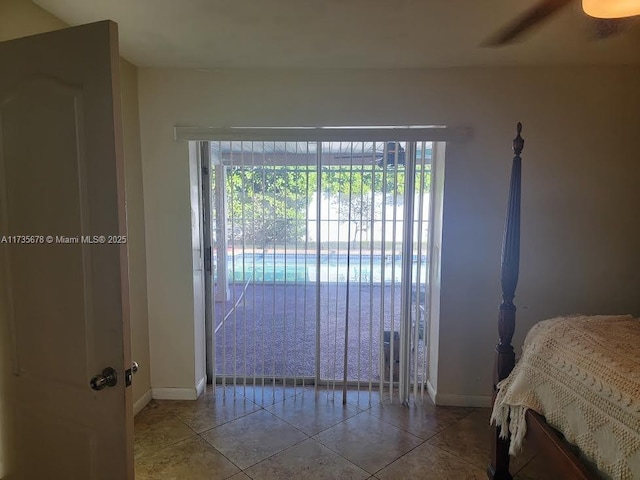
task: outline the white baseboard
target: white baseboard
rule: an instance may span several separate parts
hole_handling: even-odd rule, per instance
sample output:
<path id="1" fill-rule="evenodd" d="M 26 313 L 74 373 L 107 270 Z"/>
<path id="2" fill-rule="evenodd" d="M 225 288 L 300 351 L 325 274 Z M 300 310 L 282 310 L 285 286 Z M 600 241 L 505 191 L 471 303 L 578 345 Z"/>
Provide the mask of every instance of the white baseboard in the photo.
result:
<path id="1" fill-rule="evenodd" d="M 152 388 L 152 398 L 162 400 L 196 400 L 197 396 L 196 389 L 194 388 Z"/>
<path id="2" fill-rule="evenodd" d="M 204 393 L 206 386 L 206 376 L 199 381 L 196 387 L 196 394 L 197 398 Z"/>
<path id="3" fill-rule="evenodd" d="M 431 380 L 427 380 L 427 388 L 428 394 L 433 403 L 436 404 L 436 391 L 430 381 Z"/>
<path id="4" fill-rule="evenodd" d="M 134 416 L 138 414 L 150 401 L 152 398 L 152 393 L 151 389 L 149 389 L 136 401 L 135 401 L 133 406 Z"/>
<path id="5" fill-rule="evenodd" d="M 434 403 L 439 406 L 475 407 L 490 407 L 492 398 L 490 395 L 469 395 L 447 394 L 440 394 L 435 392 L 435 399 Z"/>
<path id="6" fill-rule="evenodd" d="M 166 400 L 195 400 L 204 392 L 206 384 L 206 378 L 202 378 L 198 383 L 195 388 L 152 388 L 152 398 Z"/>

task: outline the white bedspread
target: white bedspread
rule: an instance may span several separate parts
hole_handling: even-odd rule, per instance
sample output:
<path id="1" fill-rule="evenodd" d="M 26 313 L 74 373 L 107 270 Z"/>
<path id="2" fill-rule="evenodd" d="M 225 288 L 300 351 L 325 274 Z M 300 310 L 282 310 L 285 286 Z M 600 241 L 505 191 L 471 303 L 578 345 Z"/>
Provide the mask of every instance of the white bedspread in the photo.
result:
<path id="1" fill-rule="evenodd" d="M 506 432 L 507 424 L 511 435 L 510 453 L 514 455 L 519 451 L 526 432 L 525 412 L 529 408 L 544 416 L 549 424 L 561 432 L 569 442 L 577 446 L 585 457 L 596 464 L 602 473 L 613 479 L 640 479 L 640 320 L 629 316 L 574 316 L 541 321 L 531 329 L 526 338 L 522 356 L 510 376 L 498 385 L 499 390 L 493 410 L 491 421 L 501 426 L 502 433 Z"/>

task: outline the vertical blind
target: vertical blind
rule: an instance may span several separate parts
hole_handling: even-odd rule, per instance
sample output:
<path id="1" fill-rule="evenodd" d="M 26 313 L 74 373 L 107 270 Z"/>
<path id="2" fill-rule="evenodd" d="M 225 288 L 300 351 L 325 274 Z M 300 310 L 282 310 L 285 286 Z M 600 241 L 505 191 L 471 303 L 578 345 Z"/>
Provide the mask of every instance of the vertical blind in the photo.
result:
<path id="1" fill-rule="evenodd" d="M 428 141 L 238 141 L 216 141 L 204 143 L 210 155 L 211 211 L 214 286 L 213 345 L 209 360 L 217 382 L 242 390 L 255 385 L 274 388 L 316 386 L 336 395 L 350 387 L 359 395 L 379 391 L 382 397 L 399 396 L 401 401 L 424 394 L 427 372 L 429 219 L 431 164 L 435 143 Z"/>

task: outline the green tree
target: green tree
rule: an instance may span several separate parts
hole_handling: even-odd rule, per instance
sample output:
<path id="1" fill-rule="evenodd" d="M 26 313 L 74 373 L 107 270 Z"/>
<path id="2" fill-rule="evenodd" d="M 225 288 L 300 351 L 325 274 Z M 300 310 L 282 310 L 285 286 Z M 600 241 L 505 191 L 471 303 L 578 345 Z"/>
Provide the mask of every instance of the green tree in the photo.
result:
<path id="1" fill-rule="evenodd" d="M 385 205 L 398 205 L 402 203 L 404 195 L 405 171 L 404 166 L 399 166 L 396 172 L 394 168 L 383 169 L 377 166 L 363 168 L 330 167 L 323 169 L 322 176 L 323 191 L 329 196 L 333 204 L 337 207 L 340 220 L 344 222 L 352 221 L 353 228 L 352 236 L 349 240 L 355 243 L 368 237 L 371 220 L 380 220 Z M 425 193 L 430 190 L 430 166 L 426 164 L 424 173 L 419 166 L 416 176 L 416 187 L 419 187 L 423 174 Z"/>
<path id="2" fill-rule="evenodd" d="M 242 242 L 262 248 L 301 241 L 307 233 L 307 215 L 310 202 L 317 189 L 317 174 L 315 167 L 299 166 L 240 166 L 227 168 L 227 195 L 230 214 L 228 225 L 230 239 L 236 243 Z M 336 205 L 341 222 L 351 221 L 354 228 L 350 241 L 367 238 L 372 219 L 380 221 L 385 204 L 401 204 L 404 192 L 405 171 L 403 166 L 399 166 L 396 174 L 393 168 L 384 169 L 376 165 L 351 167 L 334 165 L 323 167 L 321 171 L 321 181 L 322 195 Z M 423 172 L 419 169 L 417 173 L 416 186 L 420 185 L 421 176 L 425 174 L 425 192 L 430 188 L 430 165 Z"/>
<path id="3" fill-rule="evenodd" d="M 252 167 L 230 167 L 227 174 L 227 193 L 232 221 L 227 222 L 234 242 L 243 241 L 263 248 L 270 245 L 300 241 L 306 232 L 306 218 L 308 199 L 315 189 L 315 172 L 309 172 L 306 167 L 270 167 L 266 166 Z"/>

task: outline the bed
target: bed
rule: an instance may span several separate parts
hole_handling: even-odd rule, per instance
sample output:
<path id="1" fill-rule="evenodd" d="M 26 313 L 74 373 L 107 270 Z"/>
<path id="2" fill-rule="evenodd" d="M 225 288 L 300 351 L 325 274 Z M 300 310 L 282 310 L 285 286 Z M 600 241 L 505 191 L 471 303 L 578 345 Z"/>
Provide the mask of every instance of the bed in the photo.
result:
<path id="1" fill-rule="evenodd" d="M 510 456 L 518 453 L 524 441 L 530 444 L 560 479 L 640 479 L 640 320 L 629 316 L 575 316 L 550 319 L 538 323 L 528 332 L 521 357 L 517 364 L 511 342 L 515 329 L 516 308 L 513 302 L 519 274 L 520 227 L 521 158 L 524 142 L 521 136 L 522 126 L 519 122 L 513 145 L 514 155 L 503 244 L 501 279 L 503 301 L 499 308 L 498 326 L 499 340 L 495 350 L 491 447 L 491 459 L 487 472 L 492 480 L 512 479 L 509 469 Z"/>

